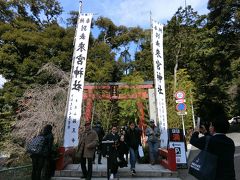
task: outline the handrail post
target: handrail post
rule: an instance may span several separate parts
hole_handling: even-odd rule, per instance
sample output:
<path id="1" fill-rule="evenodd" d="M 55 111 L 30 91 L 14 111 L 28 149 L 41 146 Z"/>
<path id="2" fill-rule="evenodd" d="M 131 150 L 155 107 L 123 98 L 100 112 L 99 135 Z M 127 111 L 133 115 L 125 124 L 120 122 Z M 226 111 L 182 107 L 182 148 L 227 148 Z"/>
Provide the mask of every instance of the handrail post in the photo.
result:
<path id="1" fill-rule="evenodd" d="M 168 151 L 168 159 L 169 169 L 173 171 L 176 171 L 176 156 L 175 149 L 173 148 L 169 148 Z"/>
<path id="2" fill-rule="evenodd" d="M 161 165 L 168 169 L 172 171 L 176 171 L 177 170 L 176 165 L 176 155 L 175 150 L 174 148 L 164 149 L 159 148 L 159 152 L 160 156 L 164 157 L 163 158 L 160 162 Z"/>
<path id="3" fill-rule="evenodd" d="M 64 168 L 64 159 L 65 151 L 65 147 L 59 147 L 58 152 L 60 156 L 59 157 L 56 163 L 56 170 L 63 170 Z"/>

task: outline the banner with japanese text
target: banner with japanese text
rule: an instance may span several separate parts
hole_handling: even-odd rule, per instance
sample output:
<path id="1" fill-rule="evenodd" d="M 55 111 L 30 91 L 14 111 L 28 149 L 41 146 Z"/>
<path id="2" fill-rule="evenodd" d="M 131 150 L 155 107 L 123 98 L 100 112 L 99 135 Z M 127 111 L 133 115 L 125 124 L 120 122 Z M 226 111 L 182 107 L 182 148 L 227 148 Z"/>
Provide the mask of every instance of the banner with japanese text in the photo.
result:
<path id="1" fill-rule="evenodd" d="M 89 13 L 84 13 L 79 15 L 78 20 L 77 26 L 75 34 L 74 45 L 74 49 L 72 61 L 71 79 L 70 83 L 70 87 L 68 95 L 67 108 L 65 114 L 65 122 L 64 143 L 64 147 L 72 147 L 78 145 L 78 129 L 80 124 L 82 108 L 82 103 L 84 84 L 85 71 L 86 65 L 88 46 L 90 32 L 91 26 L 91 22 L 93 14 Z"/>
<path id="2" fill-rule="evenodd" d="M 156 98 L 157 115 L 157 119 L 161 134 L 160 139 L 161 143 L 161 147 L 167 147 L 168 139 L 168 133 L 167 128 L 168 130 L 167 119 L 166 96 L 165 91 L 165 86 L 164 69 L 163 48 L 163 25 L 155 21 L 152 21 L 152 39 L 153 47 L 152 45 L 153 55 L 154 75 L 155 92 Z"/>

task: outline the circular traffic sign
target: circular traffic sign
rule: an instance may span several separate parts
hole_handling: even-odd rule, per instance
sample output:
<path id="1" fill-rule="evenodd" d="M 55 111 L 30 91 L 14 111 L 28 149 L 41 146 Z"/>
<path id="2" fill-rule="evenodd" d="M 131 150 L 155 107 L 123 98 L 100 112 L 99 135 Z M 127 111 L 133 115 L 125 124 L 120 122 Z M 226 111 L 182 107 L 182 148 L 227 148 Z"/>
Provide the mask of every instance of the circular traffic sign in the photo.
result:
<path id="1" fill-rule="evenodd" d="M 182 91 L 177 91 L 175 94 L 175 98 L 178 99 L 184 99 L 185 97 L 185 93 Z"/>
<path id="2" fill-rule="evenodd" d="M 185 111 L 186 109 L 186 104 L 184 103 L 180 103 L 176 105 L 176 110 L 179 111 Z"/>

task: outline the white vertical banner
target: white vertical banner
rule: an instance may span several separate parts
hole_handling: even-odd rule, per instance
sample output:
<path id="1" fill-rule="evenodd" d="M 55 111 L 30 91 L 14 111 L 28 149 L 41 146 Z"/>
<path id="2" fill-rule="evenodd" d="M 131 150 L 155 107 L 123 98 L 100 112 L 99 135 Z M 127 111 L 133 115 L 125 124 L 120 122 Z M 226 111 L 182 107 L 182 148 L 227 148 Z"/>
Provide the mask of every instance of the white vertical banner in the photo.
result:
<path id="1" fill-rule="evenodd" d="M 154 89 L 148 89 L 148 93 L 149 107 L 149 113 L 150 119 L 153 119 L 156 125 L 157 123 L 158 125 L 157 121 L 157 117 L 156 119 L 157 116 L 156 107 L 156 101 Z"/>
<path id="2" fill-rule="evenodd" d="M 155 90 L 156 100 L 157 114 L 157 118 L 159 125 L 161 134 L 160 139 L 161 143 L 161 147 L 167 147 L 168 139 L 168 133 L 167 128 L 168 130 L 167 119 L 166 99 L 165 88 L 164 68 L 163 51 L 163 25 L 155 21 L 152 21 L 152 39 L 153 47 L 152 45 L 153 55 L 154 75 Z"/>
<path id="3" fill-rule="evenodd" d="M 78 145 L 78 130 L 80 123 L 81 114 L 82 108 L 82 103 L 84 84 L 85 71 L 86 65 L 88 46 L 89 38 L 91 27 L 91 22 L 93 14 L 89 13 L 83 13 L 79 15 L 77 25 L 74 42 L 74 49 L 72 61 L 71 80 L 70 87 L 68 95 L 67 109 L 65 115 L 65 122 L 64 143 L 64 147 L 72 147 Z"/>

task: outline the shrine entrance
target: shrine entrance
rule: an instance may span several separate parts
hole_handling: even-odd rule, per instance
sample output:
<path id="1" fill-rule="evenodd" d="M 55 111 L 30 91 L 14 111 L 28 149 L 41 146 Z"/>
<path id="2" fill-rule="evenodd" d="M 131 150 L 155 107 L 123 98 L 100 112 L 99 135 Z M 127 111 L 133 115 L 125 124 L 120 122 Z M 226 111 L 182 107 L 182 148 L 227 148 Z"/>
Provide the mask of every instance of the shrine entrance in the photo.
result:
<path id="1" fill-rule="evenodd" d="M 84 117 L 86 121 L 90 122 L 92 118 L 94 100 L 102 99 L 104 100 L 108 100 L 113 101 L 111 100 L 116 100 L 143 99 L 148 99 L 148 89 L 152 89 L 153 87 L 153 83 L 152 81 L 148 81 L 138 85 L 129 85 L 126 83 L 109 83 L 106 85 L 95 85 L 92 83 L 86 83 L 84 87 L 84 91 L 83 98 L 86 104 L 85 113 Z M 137 106 L 139 114 L 139 119 L 138 124 L 139 128 L 144 129 L 146 125 L 144 118 L 144 107 L 143 102 L 139 100 L 138 102 L 137 100 Z M 138 90 L 140 91 L 135 93 L 129 94 L 122 94 L 120 93 L 121 89 L 130 89 L 129 88 Z M 95 90 L 99 91 L 100 90 L 105 92 L 100 94 L 95 94 L 94 92 Z"/>

